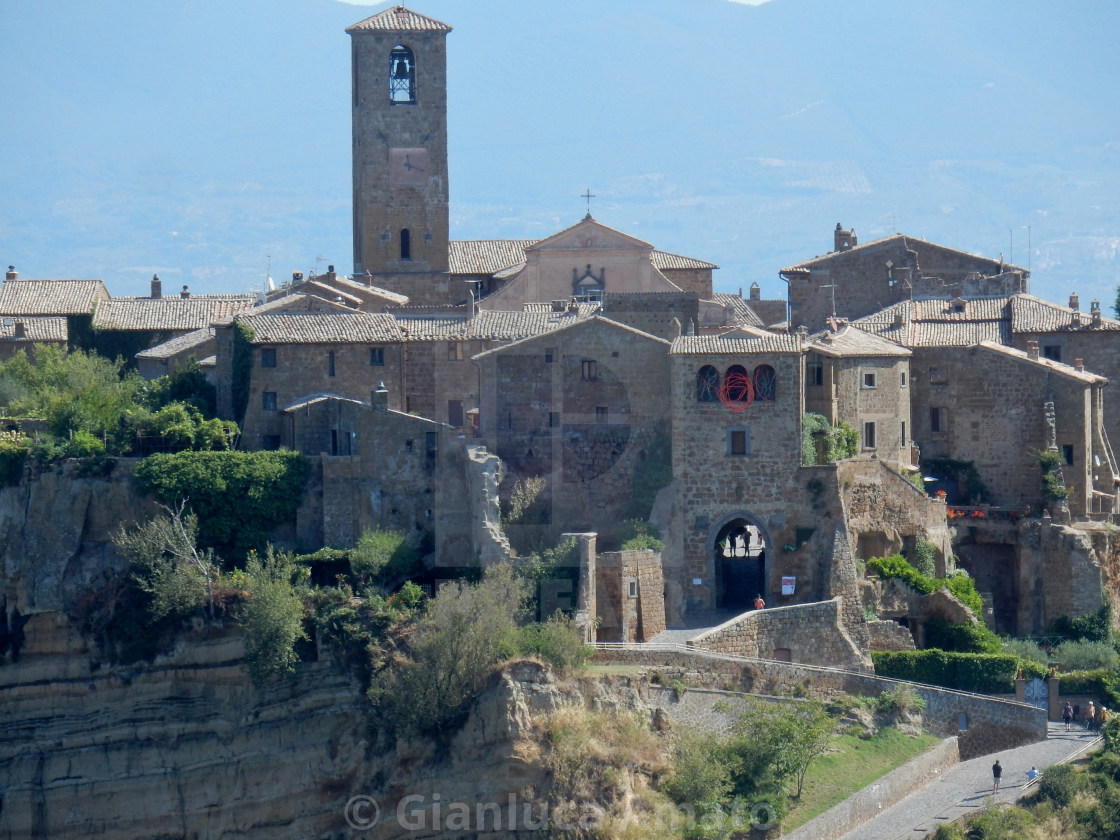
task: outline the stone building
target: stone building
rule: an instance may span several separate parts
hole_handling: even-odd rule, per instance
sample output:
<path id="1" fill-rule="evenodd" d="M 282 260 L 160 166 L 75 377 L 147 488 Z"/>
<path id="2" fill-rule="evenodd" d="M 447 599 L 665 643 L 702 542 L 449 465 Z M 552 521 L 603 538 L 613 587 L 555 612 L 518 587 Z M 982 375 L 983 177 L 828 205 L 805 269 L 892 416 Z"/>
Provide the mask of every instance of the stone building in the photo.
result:
<path id="1" fill-rule="evenodd" d="M 97 304 L 111 297 L 102 280 L 55 280 L 21 279 L 14 267 L 9 266 L 0 290 L 0 321 L 13 320 L 13 338 L 15 321 L 23 321 L 27 332 L 27 319 L 33 317 L 45 317 L 64 318 L 66 323 L 65 340 L 70 348 L 88 348 L 93 337 L 92 318 Z M 52 341 L 57 340 L 59 333 L 56 325 L 35 327 Z"/>
<path id="2" fill-rule="evenodd" d="M 842 230 L 839 224 L 834 232 L 834 251 L 781 270 L 780 275 L 787 283 L 791 326 L 803 325 L 812 331 L 820 329 L 831 314 L 855 320 L 903 300 L 937 297 L 942 298 L 1008 295 L 1028 291 L 1029 273 L 1025 269 L 969 254 L 898 233 L 860 246 L 853 230 Z"/>
<path id="3" fill-rule="evenodd" d="M 668 480 L 667 457 L 669 410 L 666 399 L 669 392 L 668 341 L 599 316 L 570 323 L 549 332 L 476 355 L 481 391 L 479 417 L 481 438 L 503 463 L 509 485 L 520 478 L 545 477 L 539 525 L 557 534 L 561 531 L 599 532 L 606 542 L 617 536 L 621 521 L 628 516 L 646 518 L 659 485 L 635 487 L 645 481 L 657 485 L 657 474 Z M 635 508 L 644 499 L 644 510 Z"/>
<path id="4" fill-rule="evenodd" d="M 812 336 L 806 345 L 805 410 L 822 415 L 833 425 L 843 422 L 859 432 L 861 451 L 895 464 L 900 469 L 916 468 L 917 464 L 911 449 L 910 350 L 844 323 Z"/>

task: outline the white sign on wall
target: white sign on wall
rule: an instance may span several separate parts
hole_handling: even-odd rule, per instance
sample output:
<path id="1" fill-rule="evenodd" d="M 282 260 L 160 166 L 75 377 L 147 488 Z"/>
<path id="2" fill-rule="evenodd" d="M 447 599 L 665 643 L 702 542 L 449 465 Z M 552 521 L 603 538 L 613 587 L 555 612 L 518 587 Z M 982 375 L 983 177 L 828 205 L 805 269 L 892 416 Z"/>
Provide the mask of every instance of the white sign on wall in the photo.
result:
<path id="1" fill-rule="evenodd" d="M 782 595 L 791 595 L 795 594 L 796 578 L 795 576 L 783 576 L 781 579 L 781 591 Z"/>

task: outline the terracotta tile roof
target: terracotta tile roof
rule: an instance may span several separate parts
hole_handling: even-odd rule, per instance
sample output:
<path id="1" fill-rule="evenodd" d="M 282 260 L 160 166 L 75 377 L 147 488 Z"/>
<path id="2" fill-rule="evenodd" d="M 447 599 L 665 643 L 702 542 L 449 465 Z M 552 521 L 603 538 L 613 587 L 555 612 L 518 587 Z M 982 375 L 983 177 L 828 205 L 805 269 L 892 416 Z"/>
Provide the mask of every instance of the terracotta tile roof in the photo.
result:
<path id="1" fill-rule="evenodd" d="M 1102 376 L 1085 371 L 1078 371 L 1075 367 L 1042 357 L 1033 360 L 1025 351 L 992 342 L 982 342 L 977 346 L 981 349 L 999 354 L 1022 361 L 1026 363 L 1046 368 L 1053 372 L 1090 384 L 1099 384 L 1108 382 L 1107 377 Z"/>
<path id="2" fill-rule="evenodd" d="M 527 302 L 523 304 L 523 311 L 535 313 L 562 314 L 564 313 L 552 313 L 552 302 Z M 582 302 L 577 304 L 577 310 L 580 315 L 586 317 L 593 315 L 602 308 L 601 304 L 596 302 Z"/>
<path id="3" fill-rule="evenodd" d="M 849 325 L 844 325 L 836 332 L 825 330 L 809 337 L 807 349 L 835 357 L 905 357 L 911 355 L 911 351 L 890 340 Z"/>
<path id="4" fill-rule="evenodd" d="M 581 312 L 576 314 L 543 312 L 479 311 L 473 319 L 446 317 L 396 317 L 401 331 L 410 340 L 515 340 L 541 334 L 588 317 L 590 313 Z"/>
<path id="5" fill-rule="evenodd" d="M 116 330 L 194 330 L 207 326 L 215 320 L 225 318 L 253 307 L 256 299 L 254 295 L 200 295 L 187 298 L 174 297 L 156 298 L 114 298 L 99 302 L 92 321 L 94 328 Z"/>
<path id="6" fill-rule="evenodd" d="M 710 336 L 681 336 L 672 342 L 671 354 L 676 355 L 751 354 L 762 353 L 802 353 L 799 335 L 781 335 L 760 331 L 737 330 L 732 335 Z"/>
<path id="7" fill-rule="evenodd" d="M 1010 296 L 950 301 L 942 299 L 912 300 L 903 301 L 872 314 L 852 321 L 853 326 L 908 347 L 933 347 L 970 346 L 987 340 L 1010 345 L 1012 336 L 1011 327 Z"/>
<path id="8" fill-rule="evenodd" d="M 513 267 L 519 267 L 525 263 L 524 249 L 538 240 L 520 239 L 518 240 L 468 240 L 450 241 L 449 254 L 450 273 L 455 274 L 483 274 L 488 275 Z"/>
<path id="9" fill-rule="evenodd" d="M 391 31 L 436 31 L 449 32 L 452 28 L 448 25 L 432 18 L 419 14 L 408 9 L 403 6 L 397 5 L 383 11 L 347 28 L 345 32 L 382 30 Z"/>
<path id="10" fill-rule="evenodd" d="M 362 342 L 392 342 L 401 340 L 401 335 L 392 316 L 381 313 L 333 313 L 303 312 L 305 313 L 249 314 L 238 315 L 235 320 L 250 327 L 256 333 L 253 343 L 304 344 Z"/>
<path id="11" fill-rule="evenodd" d="M 68 325 L 65 317 L 27 317 L 15 319 L 4 317 L 0 319 L 0 341 L 9 342 L 65 342 L 68 338 Z M 18 338 L 15 334 L 17 321 L 23 324 L 24 336 Z"/>
<path id="12" fill-rule="evenodd" d="M 450 270 L 452 274 L 462 274 L 507 275 L 521 269 L 526 261 L 524 250 L 542 240 L 521 239 L 517 240 L 469 240 L 451 241 L 449 250 Z M 715 264 L 680 255 L 654 250 L 650 256 L 651 265 L 660 270 L 711 269 L 719 268 Z"/>
<path id="13" fill-rule="evenodd" d="M 660 270 L 703 269 L 715 269 L 719 267 L 712 263 L 685 256 L 654 250 L 651 255 L 651 264 Z"/>
<path id="14" fill-rule="evenodd" d="M 759 327 L 766 326 L 751 307 L 747 301 L 737 294 L 721 293 L 713 293 L 713 301 L 725 307 L 730 306 L 733 310 L 736 323 Z"/>
<path id="15" fill-rule="evenodd" d="M 589 318 L 574 318 L 569 316 L 557 324 L 553 329 L 544 332 L 551 334 L 571 329 L 594 329 L 598 324 L 606 328 L 639 336 L 650 341 L 664 345 L 667 351 L 669 344 L 667 340 L 650 334 L 600 315 Z M 512 343 L 493 348 L 474 355 L 471 359 L 476 360 L 497 354 L 513 352 L 511 348 L 516 348 L 539 337 L 541 334 L 526 336 Z"/>
<path id="16" fill-rule="evenodd" d="M 361 299 L 382 299 L 388 303 L 401 305 L 407 304 L 409 300 L 408 296 L 396 293 L 380 287 L 366 284 L 348 277 L 336 276 L 333 281 L 328 281 L 323 277 L 314 278 L 326 285 L 336 287 Z"/>
<path id="17" fill-rule="evenodd" d="M 136 358 L 163 359 L 172 358 L 199 348 L 203 348 L 214 339 L 214 329 L 208 326 L 175 337 L 153 347 L 142 351 L 136 354 Z"/>
<path id="18" fill-rule="evenodd" d="M 0 315 L 75 315 L 90 314 L 96 302 L 109 299 L 109 294 L 101 280 L 49 280 L 18 279 L 5 281 L 0 288 Z"/>
<path id="19" fill-rule="evenodd" d="M 1093 326 L 1091 312 L 1078 310 L 1080 325 L 1074 326 L 1074 310 L 1069 307 L 1056 304 L 1025 294 L 1016 294 L 1011 299 L 1011 323 L 1013 333 L 1037 333 L 1120 330 L 1120 321 L 1103 317 L 1103 310 L 1100 326 Z"/>

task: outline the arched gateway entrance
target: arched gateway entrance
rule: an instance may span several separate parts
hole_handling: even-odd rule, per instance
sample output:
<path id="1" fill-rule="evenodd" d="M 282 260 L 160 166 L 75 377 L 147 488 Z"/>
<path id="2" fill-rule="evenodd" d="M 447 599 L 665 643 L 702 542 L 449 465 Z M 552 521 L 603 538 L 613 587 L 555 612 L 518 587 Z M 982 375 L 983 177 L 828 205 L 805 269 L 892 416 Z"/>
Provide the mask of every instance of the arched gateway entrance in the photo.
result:
<path id="1" fill-rule="evenodd" d="M 709 532 L 709 548 L 712 558 L 715 589 L 715 608 L 720 609 L 748 610 L 752 607 L 755 597 L 760 594 L 769 601 L 769 567 L 767 555 L 772 543 L 763 524 L 746 512 L 735 512 L 720 519 Z"/>

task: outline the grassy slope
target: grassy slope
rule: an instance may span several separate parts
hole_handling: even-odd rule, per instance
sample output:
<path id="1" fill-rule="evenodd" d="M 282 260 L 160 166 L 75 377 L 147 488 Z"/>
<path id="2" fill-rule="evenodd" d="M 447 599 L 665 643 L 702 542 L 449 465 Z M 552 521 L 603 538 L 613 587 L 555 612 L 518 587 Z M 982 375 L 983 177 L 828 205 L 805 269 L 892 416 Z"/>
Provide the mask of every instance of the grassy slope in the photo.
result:
<path id="1" fill-rule="evenodd" d="M 940 739 L 926 734 L 916 738 L 901 734 L 897 729 L 889 728 L 880 731 L 869 741 L 849 735 L 839 737 L 830 753 L 814 761 L 807 774 L 801 798 L 794 801 L 789 815 L 783 822 L 783 830 L 788 831 L 807 822 L 892 770 L 937 744 Z"/>

